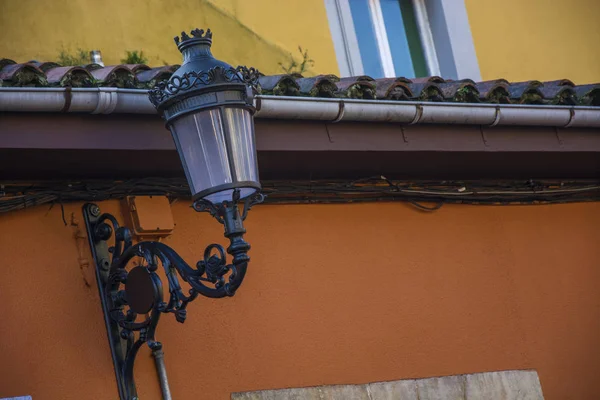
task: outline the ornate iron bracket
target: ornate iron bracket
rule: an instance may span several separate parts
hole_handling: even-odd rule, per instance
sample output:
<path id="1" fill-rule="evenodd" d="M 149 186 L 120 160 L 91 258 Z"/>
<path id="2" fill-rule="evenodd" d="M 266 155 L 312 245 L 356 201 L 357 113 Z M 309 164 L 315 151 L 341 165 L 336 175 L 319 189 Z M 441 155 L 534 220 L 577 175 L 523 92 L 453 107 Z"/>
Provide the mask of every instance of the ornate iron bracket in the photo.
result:
<path id="1" fill-rule="evenodd" d="M 195 268 L 190 266 L 171 248 L 163 243 L 147 241 L 134 244 L 130 230 L 121 226 L 113 215 L 101 212 L 96 204 L 84 204 L 83 211 L 90 245 L 96 268 L 96 276 L 121 400 L 138 400 L 133 371 L 136 356 L 140 348 L 146 343 L 153 352 L 164 400 L 170 400 L 171 396 L 166 373 L 162 345 L 155 336 L 160 316 L 164 313 L 173 313 L 178 322 L 183 323 L 187 317 L 187 305 L 201 295 L 213 298 L 233 296 L 243 281 L 249 260 L 247 253 L 251 246 L 243 238 L 245 231 L 243 222 L 251 206 L 264 200 L 264 196 L 259 193 L 240 202 L 239 192 L 235 191 L 232 200 L 218 204 L 198 201 L 194 204 L 195 211 L 207 211 L 225 226 L 225 237 L 231 241 L 226 252 L 233 256 L 231 263 L 227 263 L 225 250 L 220 244 L 211 244 L 205 249 L 202 260 L 197 263 Z M 168 284 L 168 300 L 164 299 L 162 282 L 157 272 L 162 265 Z M 192 288 L 184 295 L 178 275 Z M 241 203 L 243 207 L 241 214 L 239 208 Z"/>

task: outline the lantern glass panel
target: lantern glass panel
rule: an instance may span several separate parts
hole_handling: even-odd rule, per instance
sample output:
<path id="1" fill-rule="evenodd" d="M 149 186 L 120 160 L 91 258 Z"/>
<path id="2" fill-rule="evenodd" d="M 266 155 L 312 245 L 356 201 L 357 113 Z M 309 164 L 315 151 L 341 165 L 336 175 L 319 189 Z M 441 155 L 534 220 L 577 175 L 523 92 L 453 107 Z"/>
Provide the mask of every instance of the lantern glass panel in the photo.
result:
<path id="1" fill-rule="evenodd" d="M 224 121 L 229 135 L 231 146 L 231 155 L 237 181 L 242 182 L 254 182 L 259 183 L 254 136 L 254 126 L 252 116 L 248 110 L 241 108 L 228 107 L 223 109 Z M 242 190 L 241 198 L 251 195 L 256 190 Z"/>
<path id="2" fill-rule="evenodd" d="M 232 177 L 225 139 L 221 114 L 218 109 L 212 109 L 186 115 L 174 121 L 170 127 L 176 146 L 180 156 L 191 191 L 194 196 L 203 191 L 218 186 L 232 183 Z M 212 195 L 206 196 L 206 199 L 215 202 L 219 202 L 219 196 Z M 230 195 L 226 200 L 232 199 Z"/>

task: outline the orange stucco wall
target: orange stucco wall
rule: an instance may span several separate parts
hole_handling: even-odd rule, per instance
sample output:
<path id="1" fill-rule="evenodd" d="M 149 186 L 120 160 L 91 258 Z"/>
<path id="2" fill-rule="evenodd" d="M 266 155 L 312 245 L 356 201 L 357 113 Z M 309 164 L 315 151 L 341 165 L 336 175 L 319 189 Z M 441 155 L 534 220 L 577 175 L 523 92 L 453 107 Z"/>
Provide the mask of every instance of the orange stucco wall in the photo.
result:
<path id="1" fill-rule="evenodd" d="M 234 391 L 387 380 L 510 369 L 531 368 L 538 370 L 547 400 L 597 398 L 597 380 L 600 367 L 600 203 L 562 205 L 496 207 L 449 205 L 430 215 L 401 204 L 259 206 L 252 211 L 247 222 L 253 262 L 246 281 L 234 299 L 222 300 L 199 299 L 190 306 L 188 320 L 183 326 L 167 315 L 161 322 L 157 337 L 165 344 L 166 360 L 174 398 L 224 400 Z M 79 203 L 65 206 L 69 226 L 63 226 L 60 207 L 42 207 L 0 216 L 0 397 L 32 394 L 34 399 L 115 399 L 117 394 L 96 288 L 84 282 L 94 276 L 79 267 L 90 254 L 76 224 L 82 225 Z M 193 213 L 183 201 L 172 206 L 177 229 L 168 240 L 187 260 L 196 260 L 209 240 L 221 238 L 220 226 L 206 215 Z M 135 370 L 141 399 L 158 399 L 158 385 L 149 352 L 145 349 Z M 102 203 L 104 211 L 118 212 L 118 202 Z"/>

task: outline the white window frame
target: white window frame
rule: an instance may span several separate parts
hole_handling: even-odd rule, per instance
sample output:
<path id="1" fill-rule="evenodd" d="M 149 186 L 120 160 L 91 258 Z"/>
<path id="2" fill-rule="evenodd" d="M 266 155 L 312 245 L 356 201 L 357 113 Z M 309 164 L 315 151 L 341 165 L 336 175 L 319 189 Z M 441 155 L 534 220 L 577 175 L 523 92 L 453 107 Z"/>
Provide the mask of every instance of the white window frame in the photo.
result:
<path id="1" fill-rule="evenodd" d="M 369 0 L 369 6 L 371 21 L 373 25 L 374 29 L 379 52 L 380 60 L 385 77 L 395 77 L 395 70 L 388 38 L 381 7 L 380 0 Z"/>
<path id="2" fill-rule="evenodd" d="M 349 4 L 348 0 L 325 0 L 325 4 L 337 60 L 341 77 L 364 75 L 364 70 L 358 46 L 358 42 Z"/>
<path id="3" fill-rule="evenodd" d="M 481 77 L 465 4 L 464 0 L 412 0 L 417 25 L 429 76 L 441 76 L 447 79 L 469 79 L 480 81 Z M 371 17 L 375 32 L 381 63 L 385 77 L 395 77 L 391 53 L 383 19 L 380 0 L 324 0 L 341 77 L 365 75 L 350 9 L 349 1 L 368 1 Z"/>

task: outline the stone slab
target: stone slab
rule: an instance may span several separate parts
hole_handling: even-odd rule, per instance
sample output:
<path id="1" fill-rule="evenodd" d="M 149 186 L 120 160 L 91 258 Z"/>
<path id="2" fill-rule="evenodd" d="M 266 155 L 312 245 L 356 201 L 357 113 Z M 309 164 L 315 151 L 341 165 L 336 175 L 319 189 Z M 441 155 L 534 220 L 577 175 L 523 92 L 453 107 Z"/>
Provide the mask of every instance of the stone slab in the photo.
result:
<path id="1" fill-rule="evenodd" d="M 381 382 L 369 384 L 368 386 L 371 397 L 371 400 L 419 400 L 417 389 L 417 384 L 416 380 L 398 380 L 400 381 Z"/>
<path id="2" fill-rule="evenodd" d="M 417 380 L 417 388 L 419 400 L 466 400 L 465 393 L 465 377 L 461 375 L 456 376 L 451 376 L 423 379 Z"/>
<path id="3" fill-rule="evenodd" d="M 514 371 L 504 371 L 419 379 L 413 379 L 353 385 L 337 385 L 291 389 L 269 390 L 232 394 L 231 400 L 544 400 L 540 383 L 537 372 L 529 370 L 518 370 Z"/>
<path id="4" fill-rule="evenodd" d="M 542 400 L 544 399 L 538 375 L 535 371 L 503 371 L 501 372 L 494 372 L 466 375 L 466 390 L 467 400 L 477 399 L 504 400 Z"/>
<path id="5" fill-rule="evenodd" d="M 232 400 L 322 400 L 319 388 L 315 387 L 311 387 L 309 388 L 299 388 L 275 390 L 268 390 L 249 392 L 234 393 L 230 396 Z"/>
<path id="6" fill-rule="evenodd" d="M 336 385 L 334 386 L 326 386 L 320 387 L 322 396 L 320 400 L 371 400 L 369 393 L 367 389 L 367 385 Z"/>

